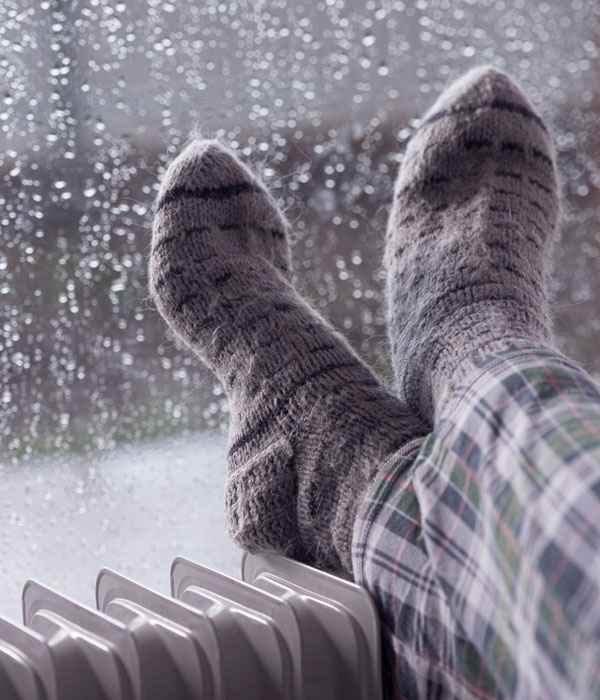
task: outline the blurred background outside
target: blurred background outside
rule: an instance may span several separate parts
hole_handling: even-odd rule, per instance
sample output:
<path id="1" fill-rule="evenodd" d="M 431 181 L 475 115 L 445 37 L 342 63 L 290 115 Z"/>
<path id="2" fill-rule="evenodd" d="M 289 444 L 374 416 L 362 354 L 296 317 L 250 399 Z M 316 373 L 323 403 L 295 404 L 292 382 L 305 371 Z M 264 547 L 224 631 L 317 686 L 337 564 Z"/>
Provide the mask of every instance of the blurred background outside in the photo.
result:
<path id="1" fill-rule="evenodd" d="M 21 584 L 29 575 L 91 602 L 95 571 L 105 564 L 166 591 L 169 560 L 179 553 L 235 574 L 240 554 L 224 535 L 223 497 L 227 403 L 221 386 L 171 336 L 146 296 L 146 271 L 152 203 L 165 166 L 194 132 L 223 138 L 262 174 L 294 224 L 294 259 L 298 285 L 384 377 L 391 381 L 382 302 L 381 248 L 394 177 L 405 146 L 422 113 L 447 82 L 472 66 L 489 62 L 514 74 L 549 124 L 556 142 L 565 198 L 564 222 L 557 237 L 552 297 L 561 347 L 594 374 L 600 374 L 600 4 L 583 0 L 481 0 L 305 0 L 198 0 L 117 2 L 105 0 L 0 0 L 0 613 L 17 617 Z"/>

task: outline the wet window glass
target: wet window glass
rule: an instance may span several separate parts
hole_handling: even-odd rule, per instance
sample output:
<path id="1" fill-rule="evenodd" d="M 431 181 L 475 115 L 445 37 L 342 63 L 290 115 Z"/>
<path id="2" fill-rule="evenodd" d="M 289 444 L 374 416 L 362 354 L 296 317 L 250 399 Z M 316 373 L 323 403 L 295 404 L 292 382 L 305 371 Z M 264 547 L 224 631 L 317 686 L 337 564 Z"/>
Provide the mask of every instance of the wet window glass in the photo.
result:
<path id="1" fill-rule="evenodd" d="M 557 241 L 552 298 L 562 347 L 594 373 L 600 373 L 600 197 L 599 61 L 600 5 L 586 1 L 425 0 L 205 1 L 3 0 L 0 5 L 0 427 L 1 550 L 0 613 L 17 617 L 23 580 L 32 576 L 90 602 L 96 570 L 106 564 L 165 591 L 170 560 L 179 553 L 235 574 L 240 554 L 224 535 L 223 498 L 227 404 L 224 391 L 168 331 L 146 296 L 146 270 L 152 202 L 165 166 L 193 133 L 220 136 L 260 172 L 293 221 L 295 270 L 299 286 L 383 376 L 390 379 L 379 261 L 395 171 L 420 115 L 447 82 L 475 64 L 491 63 L 514 74 L 551 126 L 557 147 L 564 191 L 564 220 Z"/>

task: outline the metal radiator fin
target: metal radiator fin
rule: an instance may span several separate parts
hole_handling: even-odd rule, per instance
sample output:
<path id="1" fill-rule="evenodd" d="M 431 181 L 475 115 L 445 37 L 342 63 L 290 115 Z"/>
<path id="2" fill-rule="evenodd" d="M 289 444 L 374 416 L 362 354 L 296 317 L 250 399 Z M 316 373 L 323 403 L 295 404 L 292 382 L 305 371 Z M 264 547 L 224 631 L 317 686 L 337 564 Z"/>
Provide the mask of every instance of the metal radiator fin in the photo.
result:
<path id="1" fill-rule="evenodd" d="M 381 696 L 379 631 L 377 613 L 367 592 L 355 584 L 279 556 L 265 555 L 244 555 L 241 581 L 180 557 L 171 566 L 171 597 L 162 595 L 114 571 L 102 568 L 96 581 L 96 611 L 35 581 L 27 581 L 22 594 L 24 627 L 0 618 L 0 698 L 8 700 L 380 700 Z"/>

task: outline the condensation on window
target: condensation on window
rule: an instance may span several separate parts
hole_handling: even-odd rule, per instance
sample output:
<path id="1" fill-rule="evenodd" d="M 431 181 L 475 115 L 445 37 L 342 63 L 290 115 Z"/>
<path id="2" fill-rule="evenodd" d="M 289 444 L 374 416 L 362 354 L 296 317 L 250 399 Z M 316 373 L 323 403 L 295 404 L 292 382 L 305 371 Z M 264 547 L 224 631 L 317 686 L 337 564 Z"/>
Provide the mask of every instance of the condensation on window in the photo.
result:
<path id="1" fill-rule="evenodd" d="M 293 222 L 296 281 L 305 295 L 331 319 L 381 375 L 391 380 L 385 331 L 380 254 L 395 172 L 420 115 L 448 81 L 475 64 L 491 63 L 515 75 L 550 125 L 557 147 L 564 194 L 564 220 L 557 241 L 552 297 L 561 346 L 593 372 L 600 373 L 600 196 L 599 62 L 600 4 L 585 1 L 419 0 L 415 2 L 358 0 L 202 0 L 111 2 L 103 0 L 3 0 L 0 9 L 0 466 L 2 473 L 1 573 L 13 596 L 27 572 L 77 590 L 78 562 L 87 562 L 87 571 L 112 561 L 128 572 L 140 566 L 150 582 L 166 576 L 168 561 L 159 557 L 178 547 L 230 568 L 236 555 L 220 533 L 227 401 L 222 388 L 170 334 L 149 301 L 146 290 L 146 268 L 153 201 L 163 169 L 193 133 L 221 137 L 261 173 Z M 199 547 L 211 538 L 213 551 Z"/>

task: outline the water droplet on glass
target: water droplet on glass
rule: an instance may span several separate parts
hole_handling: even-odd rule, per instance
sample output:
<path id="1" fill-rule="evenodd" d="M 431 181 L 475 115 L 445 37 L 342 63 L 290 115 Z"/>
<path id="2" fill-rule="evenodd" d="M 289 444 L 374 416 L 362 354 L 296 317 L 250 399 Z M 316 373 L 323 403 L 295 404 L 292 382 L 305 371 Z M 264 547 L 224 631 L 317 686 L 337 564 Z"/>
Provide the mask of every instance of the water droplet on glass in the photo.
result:
<path id="1" fill-rule="evenodd" d="M 562 3 L 454 3 L 444 0 L 351 3 L 327 0 L 302 5 L 288 0 L 273 3 L 179 2 L 41 2 L 13 4 L 0 28 L 2 89 L 0 93 L 0 296 L 0 358 L 7 369 L 0 378 L 0 469 L 11 491 L 10 548 L 2 552 L 12 578 L 59 578 L 66 568 L 74 588 L 85 593 L 102 558 L 137 553 L 139 532 L 152 532 L 160 561 L 135 559 L 131 574 L 146 568 L 160 586 L 165 562 L 174 556 L 167 542 L 185 541 L 192 512 L 200 532 L 222 513 L 219 490 L 225 477 L 223 437 L 229 419 L 226 392 L 161 321 L 146 287 L 153 211 L 164 170 L 194 132 L 220 137 L 261 173 L 293 224 L 294 267 L 300 286 L 376 367 L 388 368 L 380 255 L 398 165 L 422 115 L 445 84 L 471 66 L 490 62 L 514 74 L 548 122 L 556 140 L 567 213 L 558 250 L 551 292 L 564 349 L 595 371 L 600 340 L 599 221 L 600 154 L 598 148 L 598 17 L 595 4 L 578 1 L 566 13 Z M 161 510 L 176 513 L 175 524 L 163 517 L 165 535 L 157 535 L 153 514 Z M 192 479 L 216 479 L 214 498 Z M 145 512 L 134 503 L 134 494 L 151 493 Z M 207 558 L 218 536 L 206 535 Z M 30 540 L 19 539 L 11 530 L 29 531 Z M 178 465 L 169 480 L 160 476 Z M 51 550 L 52 537 L 62 549 Z"/>

